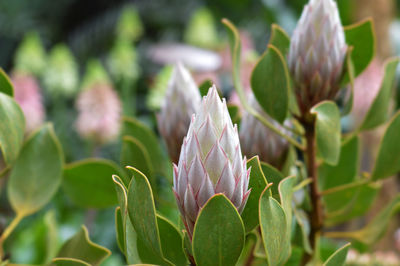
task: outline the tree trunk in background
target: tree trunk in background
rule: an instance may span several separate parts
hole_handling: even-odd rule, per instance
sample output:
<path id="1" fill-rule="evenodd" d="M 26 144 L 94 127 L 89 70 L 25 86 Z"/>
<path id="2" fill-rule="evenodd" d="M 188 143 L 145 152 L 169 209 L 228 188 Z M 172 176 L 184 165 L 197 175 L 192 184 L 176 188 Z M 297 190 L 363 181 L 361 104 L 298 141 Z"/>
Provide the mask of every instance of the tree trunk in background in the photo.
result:
<path id="1" fill-rule="evenodd" d="M 389 28 L 395 16 L 396 6 L 395 0 L 355 0 L 353 8 L 354 20 L 359 21 L 368 17 L 372 17 L 374 21 L 376 37 L 376 59 L 381 64 L 389 57 L 393 55 L 389 33 Z M 362 165 L 361 171 L 371 171 L 374 164 L 378 149 L 379 142 L 383 134 L 384 126 L 376 130 L 361 134 L 362 146 L 363 146 L 361 155 Z M 369 221 L 395 197 L 399 190 L 396 178 L 391 178 L 385 180 L 374 206 L 367 216 L 367 221 Z M 399 220 L 393 219 L 390 224 L 387 232 L 384 238 L 375 245 L 374 249 L 390 251 L 395 249 L 394 233 L 399 226 Z M 360 227 L 361 224 L 356 225 L 352 223 L 351 227 Z"/>

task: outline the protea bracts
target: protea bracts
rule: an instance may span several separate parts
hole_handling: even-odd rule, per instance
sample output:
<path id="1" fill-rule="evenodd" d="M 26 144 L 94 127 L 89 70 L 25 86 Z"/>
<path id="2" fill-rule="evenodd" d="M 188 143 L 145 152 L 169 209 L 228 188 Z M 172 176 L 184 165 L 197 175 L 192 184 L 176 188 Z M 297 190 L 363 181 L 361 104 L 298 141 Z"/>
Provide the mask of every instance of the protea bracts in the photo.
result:
<path id="1" fill-rule="evenodd" d="M 196 113 L 198 107 L 201 101 L 201 97 L 198 89 L 194 81 L 189 72 L 182 64 L 178 63 L 174 68 L 161 109 L 157 117 L 159 131 L 166 143 L 171 160 L 176 163 L 178 160 L 182 142 L 188 130 L 192 114 Z"/>
<path id="2" fill-rule="evenodd" d="M 246 156 L 251 157 L 258 155 L 260 160 L 268 163 L 280 169 L 282 166 L 289 147 L 287 140 L 286 140 L 265 126 L 257 119 L 252 115 L 245 111 L 244 111 L 241 123 L 240 131 L 239 133 L 241 145 L 243 152 Z M 257 102 L 253 94 L 250 94 L 249 100 L 249 104 L 255 108 L 265 119 L 267 119 L 283 132 L 290 135 L 279 123 L 272 119 L 265 113 Z M 284 123 L 288 125 L 288 122 Z"/>
<path id="3" fill-rule="evenodd" d="M 294 31 L 291 42 L 288 58 L 288 64 L 295 83 L 295 90 L 299 107 L 303 114 L 320 101 L 334 98 L 340 87 L 339 83 L 343 72 L 343 64 L 347 50 L 344 32 L 339 15 L 337 5 L 333 0 L 310 0 L 308 4 L 305 6 L 300 19 Z"/>
<path id="4" fill-rule="evenodd" d="M 178 165 L 174 165 L 174 186 L 173 188 L 183 221 L 191 238 L 193 233 L 194 225 L 199 211 L 211 196 L 217 193 L 224 193 L 241 213 L 247 201 L 250 192 L 248 185 L 250 170 L 246 166 L 246 158 L 242 156 L 237 129 L 236 125 L 233 125 L 227 109 L 225 98 L 221 101 L 214 85 L 203 99 L 200 107 L 197 113 L 193 117 L 187 135 L 183 141 Z"/>

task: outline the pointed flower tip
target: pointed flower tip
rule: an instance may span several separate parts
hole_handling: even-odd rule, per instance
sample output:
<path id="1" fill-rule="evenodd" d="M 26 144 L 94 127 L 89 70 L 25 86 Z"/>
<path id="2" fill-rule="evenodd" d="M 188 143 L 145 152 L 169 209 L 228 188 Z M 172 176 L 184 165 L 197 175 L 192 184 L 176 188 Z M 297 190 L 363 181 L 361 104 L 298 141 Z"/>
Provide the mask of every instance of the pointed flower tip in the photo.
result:
<path id="1" fill-rule="evenodd" d="M 246 172 L 246 165 L 242 166 L 237 160 L 242 162 L 243 158 L 239 148 L 234 149 L 240 145 L 237 130 L 234 130 L 232 124 L 226 105 L 225 100 L 220 98 L 215 85 L 209 88 L 208 94 L 203 98 L 200 109 L 192 117 L 192 121 L 187 134 L 187 142 L 184 142 L 178 165 L 178 172 L 174 181 L 174 187 L 183 188 L 178 191 L 176 198 L 180 206 L 184 206 L 184 211 L 180 210 L 184 220 L 189 220 L 193 222 L 187 224 L 189 233 L 193 230 L 194 222 L 197 217 L 199 209 L 201 209 L 207 201 L 217 193 L 224 194 L 235 206 L 240 212 L 245 204 L 242 195 L 248 191 L 248 184 Z M 236 181 L 241 184 L 240 189 L 235 189 Z M 184 165 L 188 166 L 188 168 L 182 166 Z"/>

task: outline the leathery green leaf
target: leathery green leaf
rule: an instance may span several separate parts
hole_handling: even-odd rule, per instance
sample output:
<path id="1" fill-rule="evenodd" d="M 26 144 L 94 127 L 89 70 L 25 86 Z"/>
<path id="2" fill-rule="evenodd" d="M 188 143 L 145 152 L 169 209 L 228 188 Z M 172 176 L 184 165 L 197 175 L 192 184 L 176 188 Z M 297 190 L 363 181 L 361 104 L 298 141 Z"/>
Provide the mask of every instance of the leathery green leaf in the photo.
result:
<path id="1" fill-rule="evenodd" d="M 260 224 L 261 233 L 263 242 L 269 265 L 283 265 L 287 258 L 287 252 L 285 249 L 289 246 L 287 235 L 287 221 L 285 212 L 277 200 L 270 196 L 266 189 L 262 194 L 260 198 L 259 212 Z"/>
<path id="2" fill-rule="evenodd" d="M 338 186 L 348 184 L 354 181 L 357 175 L 359 161 L 358 156 L 359 152 L 359 141 L 357 136 L 355 136 L 350 139 L 342 143 L 340 155 L 338 163 L 336 166 L 332 166 L 325 163 L 321 164 L 318 170 L 318 174 L 320 189 L 323 190 L 329 189 Z M 349 203 L 353 193 L 345 190 L 323 197 L 326 207 L 328 211 L 334 211 Z"/>
<path id="3" fill-rule="evenodd" d="M 251 78 L 251 87 L 258 102 L 265 111 L 269 115 L 276 120 L 281 123 L 285 120 L 288 110 L 288 105 L 289 99 L 288 95 L 290 87 L 290 79 L 288 70 L 286 64 L 286 62 L 280 51 L 274 45 L 268 45 L 266 52 L 261 57 L 254 69 Z"/>
<path id="4" fill-rule="evenodd" d="M 336 165 L 339 159 L 341 142 L 340 141 L 341 133 L 340 114 L 339 110 L 337 106 L 334 102 L 328 101 L 324 101 L 314 106 L 310 112 L 316 115 L 316 142 L 318 155 L 322 158 L 325 163 L 332 165 Z"/>
<path id="5" fill-rule="evenodd" d="M 12 97 L 13 97 L 14 91 L 13 85 L 10 79 L 7 74 L 6 74 L 2 68 L 0 68 L 0 92 L 4 93 Z"/>
<path id="6" fill-rule="evenodd" d="M 400 171 L 400 140 L 399 136 L 400 128 L 400 110 L 392 119 L 389 124 L 385 132 L 381 141 L 377 158 L 375 166 L 373 171 L 372 178 L 375 180 L 385 178 L 393 175 Z"/>
<path id="7" fill-rule="evenodd" d="M 348 238 L 356 240 L 367 245 L 372 245 L 378 241 L 382 237 L 386 231 L 391 217 L 400 210 L 400 196 L 398 195 L 382 210 L 373 218 L 371 222 L 361 229 L 356 231 L 344 232 L 330 232 L 326 234 L 326 237 L 331 237 Z"/>
<path id="8" fill-rule="evenodd" d="M 287 246 L 284 250 L 285 257 L 283 257 L 284 262 L 285 261 L 290 257 L 291 251 L 291 245 L 290 245 L 292 225 L 292 216 L 293 211 L 292 210 L 293 188 L 296 184 L 297 177 L 293 176 L 289 176 L 291 177 L 287 177 L 280 182 L 278 187 L 279 191 L 281 207 L 282 207 L 285 213 L 286 217 L 286 241 L 284 242 Z"/>
<path id="9" fill-rule="evenodd" d="M 61 184 L 63 161 L 64 160 L 61 146 L 54 132 L 52 125 L 46 124 L 32 134 L 24 145 L 18 158 L 15 162 L 14 166 L 11 171 L 8 184 L 8 197 L 13 208 L 16 213 L 23 216 L 31 214 L 42 208 L 46 204 L 47 204 L 56 192 Z"/>
<path id="10" fill-rule="evenodd" d="M 90 264 L 78 259 L 70 258 L 54 258 L 52 261 L 51 266 L 90 266 Z"/>
<path id="11" fill-rule="evenodd" d="M 378 126 L 387 121 L 389 114 L 388 110 L 390 101 L 392 97 L 393 93 L 393 89 L 395 81 L 396 69 L 399 62 L 399 58 L 397 56 L 396 58 L 392 58 L 386 61 L 384 68 L 384 75 L 380 89 L 368 111 L 360 128 L 362 130 L 369 130 L 374 128 Z"/>
<path id="12" fill-rule="evenodd" d="M 150 129 L 140 121 L 130 117 L 123 117 L 123 136 L 127 135 L 136 138 L 146 149 L 149 155 L 151 155 L 154 171 L 157 173 L 163 174 L 165 170 L 166 164 L 165 166 L 166 157 L 162 150 L 159 142 L 156 136 L 151 129 Z"/>
<path id="13" fill-rule="evenodd" d="M 357 77 L 360 73 L 364 71 L 371 61 L 374 56 L 375 50 L 375 35 L 374 33 L 372 19 L 367 19 L 358 23 L 344 27 L 345 33 L 346 43 L 350 46 L 355 47 L 351 56 L 354 63 L 355 77 Z"/>
<path id="14" fill-rule="evenodd" d="M 157 214 L 157 221 L 159 229 L 160 234 L 161 246 L 165 257 L 175 265 L 188 265 L 183 249 L 182 243 L 183 239 L 178 230 L 172 223 L 165 218 Z"/>
<path id="15" fill-rule="evenodd" d="M 124 184 L 122 180 L 117 175 L 113 175 L 112 179 L 114 181 L 121 212 L 122 217 L 123 237 L 123 241 L 124 241 L 123 245 L 119 245 L 124 247 L 123 253 L 125 254 L 126 258 L 128 264 L 136 264 L 141 262 L 139 255 L 137 240 L 137 235 L 130 220 L 128 216 L 127 203 L 127 189 Z M 121 240 L 121 235 L 117 239 Z"/>
<path id="16" fill-rule="evenodd" d="M 323 265 L 324 266 L 340 266 L 345 265 L 346 258 L 349 248 L 351 244 L 349 243 L 345 245 L 332 254 L 328 259 Z"/>
<path id="17" fill-rule="evenodd" d="M 121 164 L 125 166 L 133 166 L 140 171 L 147 177 L 148 177 L 153 189 L 155 188 L 155 184 L 153 166 L 148 152 L 144 145 L 137 139 L 131 136 L 124 136 L 123 139 L 122 149 L 121 156 Z"/>
<path id="18" fill-rule="evenodd" d="M 279 199 L 279 192 L 278 188 L 279 184 L 284 178 L 283 174 L 277 169 L 274 167 L 266 163 L 262 162 L 261 163 L 261 168 L 264 175 L 266 179 L 268 184 L 272 183 L 271 190 L 267 193 L 272 193 L 272 196 L 277 199 Z"/>
<path id="19" fill-rule="evenodd" d="M 63 245 L 60 250 L 57 256 L 59 258 L 69 258 L 81 260 L 92 265 L 98 265 L 109 256 L 110 256 L 111 252 L 107 249 L 101 246 L 94 243 L 89 239 L 89 235 L 87 230 L 85 226 L 82 226 L 81 230 L 78 232 Z"/>
<path id="20" fill-rule="evenodd" d="M 286 32 L 278 25 L 277 24 L 273 24 L 272 26 L 271 35 L 269 43 L 276 47 L 281 53 L 284 56 L 286 56 L 288 52 L 290 45 L 290 38 Z"/>
<path id="21" fill-rule="evenodd" d="M 346 204 L 342 205 L 341 208 L 336 207 L 334 211 L 327 212 L 326 215 L 325 223 L 327 227 L 336 225 L 352 219 L 363 215 L 368 212 L 375 200 L 380 189 L 381 185 L 376 183 L 372 183 L 370 184 L 365 184 L 359 187 L 355 187 L 346 189 L 341 191 L 340 194 L 341 197 L 345 197 L 347 200 Z M 329 195 L 325 195 L 324 199 L 328 198 L 328 201 L 332 201 L 337 197 L 334 195 L 338 193 L 334 193 Z M 333 199 L 329 199 L 330 196 Z"/>
<path id="22" fill-rule="evenodd" d="M 63 189 L 70 198 L 76 205 L 87 208 L 103 208 L 112 206 L 117 203 L 117 199 L 112 179 L 111 178 L 113 174 L 124 176 L 124 174 L 117 164 L 109 160 L 97 158 L 91 158 L 69 164 L 64 168 Z"/>
<path id="23" fill-rule="evenodd" d="M 264 190 L 268 183 L 261 168 L 260 162 L 258 156 L 256 156 L 247 161 L 247 168 L 251 168 L 249 183 L 249 189 L 252 189 L 245 207 L 241 215 L 246 231 L 249 232 L 253 230 L 259 223 L 258 217 L 259 203 L 259 199 L 261 194 Z"/>
<path id="24" fill-rule="evenodd" d="M 0 146 L 5 162 L 9 165 L 13 163 L 17 157 L 19 153 L 23 143 L 25 126 L 25 120 L 23 112 L 19 106 L 14 99 L 9 96 L 5 94 L 0 92 Z"/>
<path id="25" fill-rule="evenodd" d="M 115 218 L 116 234 L 116 238 L 119 249 L 125 254 L 126 246 L 125 238 L 125 234 L 124 217 L 121 211 L 121 210 L 120 206 L 118 206 L 115 211 Z"/>
<path id="26" fill-rule="evenodd" d="M 172 265 L 172 263 L 165 259 L 162 252 L 159 232 L 157 222 L 156 213 L 153 196 L 149 181 L 147 179 L 140 171 L 132 167 L 128 168 L 132 170 L 133 176 L 128 191 L 128 205 L 127 203 L 129 217 L 138 238 L 138 249 L 140 257 L 144 263 L 150 263 L 162 265 Z"/>
<path id="27" fill-rule="evenodd" d="M 200 211 L 195 226 L 193 236 L 193 252 L 196 264 L 200 266 L 215 265 L 227 266 L 231 265 L 235 265 L 240 255 L 244 245 L 245 235 L 244 226 L 239 214 L 233 204 L 222 194 L 216 194 L 208 200 L 208 201 Z"/>

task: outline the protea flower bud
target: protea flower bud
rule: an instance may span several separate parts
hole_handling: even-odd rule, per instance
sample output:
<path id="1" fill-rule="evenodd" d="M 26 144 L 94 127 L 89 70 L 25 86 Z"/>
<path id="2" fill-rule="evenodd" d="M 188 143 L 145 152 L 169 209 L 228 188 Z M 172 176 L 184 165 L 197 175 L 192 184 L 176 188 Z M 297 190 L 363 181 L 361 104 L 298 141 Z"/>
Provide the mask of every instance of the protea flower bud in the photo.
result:
<path id="1" fill-rule="evenodd" d="M 290 49 L 288 57 L 288 64 L 295 82 L 295 89 L 297 96 L 299 107 L 303 113 L 307 112 L 313 105 L 323 100 L 334 98 L 339 88 L 339 83 L 343 70 L 343 64 L 347 48 L 344 32 L 339 15 L 337 5 L 333 0 L 310 0 L 309 4 L 306 5 L 292 37 Z"/>
<path id="2" fill-rule="evenodd" d="M 57 97 L 61 96 L 66 97 L 72 96 L 77 92 L 79 79 L 78 66 L 74 57 L 72 53 L 67 46 L 63 44 L 59 44 L 54 47 L 51 51 L 49 57 L 49 61 L 43 77 L 43 82 L 46 88 L 52 96 Z"/>
<path id="3" fill-rule="evenodd" d="M 26 123 L 25 131 L 28 133 L 35 129 L 43 123 L 45 118 L 45 112 L 43 104 L 42 99 L 41 91 L 37 81 L 34 77 L 28 74 L 18 72 L 14 72 L 11 77 L 14 87 L 14 96 L 16 100 L 20 106 L 24 114 Z"/>
<path id="4" fill-rule="evenodd" d="M 91 61 L 88 67 L 82 92 L 78 96 L 76 104 L 78 112 L 78 118 L 76 124 L 77 131 L 83 138 L 91 140 L 99 144 L 103 144 L 112 141 L 118 137 L 121 125 L 121 104 L 118 96 L 108 81 L 108 77 L 99 76 L 99 73 L 106 73 L 99 63 L 95 61 Z"/>
<path id="5" fill-rule="evenodd" d="M 158 116 L 157 115 L 158 124 L 158 128 L 167 145 L 169 155 L 172 161 L 176 163 L 178 160 L 182 141 L 186 134 L 189 127 L 192 114 L 196 112 L 201 100 L 201 97 L 198 89 L 189 72 L 182 64 L 178 63 L 174 69 L 168 87 L 165 98 Z"/>
<path id="6" fill-rule="evenodd" d="M 216 193 L 224 193 L 241 213 L 247 201 L 250 192 L 248 185 L 250 170 L 246 168 L 246 157 L 242 157 L 238 134 L 236 124 L 234 127 L 228 112 L 225 99 L 221 101 L 214 85 L 203 99 L 198 112 L 193 117 L 186 137 L 183 142 L 178 165 L 174 165 L 174 186 L 173 188 L 182 217 L 190 237 L 192 236 L 195 222 L 199 211 L 207 201 L 211 197 Z"/>
<path id="7" fill-rule="evenodd" d="M 246 156 L 251 157 L 258 155 L 260 160 L 268 163 L 280 169 L 284 163 L 284 158 L 287 153 L 289 146 L 288 142 L 277 134 L 265 126 L 252 115 L 247 112 L 244 112 L 241 122 L 240 133 L 239 133 L 241 145 L 243 152 Z M 267 119 L 283 132 L 289 134 L 279 123 L 272 119 L 265 113 L 257 102 L 253 94 L 251 94 L 249 98 L 249 104 L 255 108 L 265 119 Z M 284 123 L 288 125 L 288 122 Z"/>

